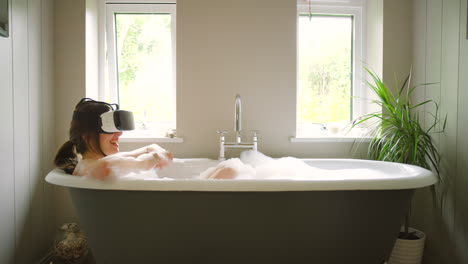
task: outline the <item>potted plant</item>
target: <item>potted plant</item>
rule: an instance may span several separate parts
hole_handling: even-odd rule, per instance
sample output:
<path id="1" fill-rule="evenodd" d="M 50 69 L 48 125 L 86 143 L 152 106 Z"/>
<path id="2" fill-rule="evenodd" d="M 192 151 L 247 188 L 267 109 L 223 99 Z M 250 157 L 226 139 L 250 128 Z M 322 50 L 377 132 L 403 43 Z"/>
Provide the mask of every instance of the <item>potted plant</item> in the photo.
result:
<path id="1" fill-rule="evenodd" d="M 438 116 L 438 106 L 432 99 L 416 104 L 411 103 L 410 97 L 417 87 L 428 85 L 411 86 L 411 71 L 401 87 L 394 93 L 384 84 L 378 76 L 367 68 L 365 69 L 373 80 L 366 83 L 378 97 L 372 102 L 380 106 L 382 111 L 368 114 L 361 117 L 352 124 L 351 128 L 365 124 L 370 128 L 369 133 L 372 137 L 368 150 L 368 154 L 371 159 L 416 165 L 434 171 L 439 179 L 439 188 L 443 183 L 440 173 L 440 155 L 431 136 L 435 132 L 442 132 L 445 126 L 445 121 L 440 131 L 435 131 L 440 122 Z M 409 212 L 407 213 L 403 229 L 400 233 L 389 260 L 389 264 L 404 263 L 420 263 L 424 246 L 425 236 L 423 232 L 409 227 Z M 435 106 L 435 113 L 429 113 L 433 119 L 425 127 L 421 124 L 420 119 L 421 107 L 432 102 Z M 433 185 L 431 189 L 435 204 L 442 204 L 442 196 L 438 188 Z"/>

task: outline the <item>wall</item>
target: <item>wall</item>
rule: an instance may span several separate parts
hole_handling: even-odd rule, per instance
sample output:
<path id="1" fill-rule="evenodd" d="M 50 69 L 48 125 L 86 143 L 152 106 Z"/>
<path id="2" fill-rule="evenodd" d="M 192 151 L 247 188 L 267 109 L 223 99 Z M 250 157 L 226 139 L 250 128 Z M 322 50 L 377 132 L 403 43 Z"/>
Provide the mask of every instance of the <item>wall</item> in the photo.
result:
<path id="1" fill-rule="evenodd" d="M 383 0 L 383 44 L 382 79 L 387 85 L 392 86 L 394 83 L 395 75 L 399 80 L 403 80 L 407 76 L 411 66 L 411 45 L 412 41 L 411 32 L 411 1 L 405 0 Z"/>
<path id="2" fill-rule="evenodd" d="M 74 107 L 80 99 L 86 96 L 86 59 L 91 56 L 86 56 L 86 0 L 61 0 L 59 1 L 54 1 L 54 38 L 55 52 L 54 63 L 55 103 L 56 109 L 54 119 L 56 138 L 54 145 L 56 151 L 68 138 L 68 131 Z M 56 218 L 54 222 L 58 224 L 77 221 L 72 203 L 68 191 L 64 188 L 55 186 L 53 187 L 56 206 Z M 88 16 L 89 21 L 93 17 Z M 91 84 L 90 79 L 87 83 Z"/>
<path id="3" fill-rule="evenodd" d="M 0 263 L 35 263 L 50 246 L 53 238 L 52 214 L 53 212 L 50 186 L 44 182 L 45 175 L 52 167 L 50 162 L 53 156 L 53 108 L 52 55 L 52 0 L 15 0 L 10 2 L 11 26 L 10 38 L 0 38 L 0 85 L 1 89 L 0 106 L 2 128 L 0 134 L 0 165 L 2 172 L 0 179 L 0 255 Z"/>
<path id="4" fill-rule="evenodd" d="M 434 135 L 442 155 L 442 176 L 448 179 L 446 183 L 446 200 L 442 210 L 436 209 L 431 205 L 430 192 L 426 190 L 417 192 L 414 203 L 413 225 L 425 231 L 427 235 L 427 245 L 424 259 L 425 263 L 468 263 L 468 218 L 467 214 L 468 204 L 468 198 L 465 191 L 468 186 L 468 180 L 466 173 L 468 162 L 468 142 L 465 137 L 468 133 L 468 108 L 464 101 L 468 96 L 468 66 L 467 13 L 467 0 L 415 0 L 413 4 L 413 30 L 414 34 L 413 57 L 413 63 L 415 67 L 415 79 L 420 83 L 434 83 L 418 93 L 414 99 L 419 101 L 432 99 L 439 103 L 442 117 L 447 117 L 447 124 L 443 133 Z M 434 106 L 428 106 L 425 111 L 434 111 Z"/>
<path id="5" fill-rule="evenodd" d="M 383 68 L 383 26 L 384 20 L 383 11 L 383 0 L 372 0 L 367 2 L 367 10 L 366 15 L 368 23 L 366 23 L 367 39 L 366 51 L 367 53 L 366 64 L 367 62 L 369 68 L 373 70 L 378 76 L 382 76 Z"/>
<path id="6" fill-rule="evenodd" d="M 455 101 L 457 104 L 457 131 L 456 129 L 457 140 L 454 149 L 456 149 L 456 176 L 454 192 L 455 192 L 455 205 L 454 228 L 455 240 L 457 252 L 457 256 L 460 256 L 461 263 L 468 263 L 468 253 L 465 248 L 468 248 L 468 195 L 466 191 L 468 187 L 468 177 L 466 172 L 468 169 L 468 140 L 466 136 L 468 133 L 468 107 L 465 100 L 468 98 L 468 7 L 467 0 L 460 0 L 460 16 L 459 20 L 460 24 L 459 33 L 460 38 L 459 43 L 459 49 L 458 88 L 457 98 L 452 98 L 451 102 Z"/>
<path id="7" fill-rule="evenodd" d="M 174 149 L 179 156 L 191 157 L 204 156 L 215 158 L 218 150 L 218 137 L 215 130 L 222 129 L 232 132 L 234 124 L 234 96 L 240 94 L 243 100 L 243 129 L 246 133 L 250 130 L 260 130 L 259 150 L 277 156 L 298 154 L 299 145 L 289 143 L 289 137 L 295 134 L 296 70 L 296 14 L 296 0 L 279 1 L 257 0 L 252 2 L 248 0 L 232 1 L 201 0 L 197 1 L 179 0 L 177 4 L 177 99 L 177 110 L 178 132 L 184 139 L 184 143 Z M 300 152 L 304 154 L 318 151 L 311 148 Z M 229 133 L 227 139 L 233 139 L 233 133 Z"/>
<path id="8" fill-rule="evenodd" d="M 57 48 L 55 50 L 55 69 L 54 73 L 56 102 L 56 109 L 60 109 L 56 112 L 55 121 L 57 136 L 57 146 L 68 139 L 68 131 L 72 113 L 75 105 L 86 93 L 86 46 L 85 42 L 86 38 L 85 28 L 86 22 L 86 6 L 84 0 L 61 0 L 54 2 L 54 44 Z M 77 100 L 71 101 L 67 98 L 78 98 Z"/>

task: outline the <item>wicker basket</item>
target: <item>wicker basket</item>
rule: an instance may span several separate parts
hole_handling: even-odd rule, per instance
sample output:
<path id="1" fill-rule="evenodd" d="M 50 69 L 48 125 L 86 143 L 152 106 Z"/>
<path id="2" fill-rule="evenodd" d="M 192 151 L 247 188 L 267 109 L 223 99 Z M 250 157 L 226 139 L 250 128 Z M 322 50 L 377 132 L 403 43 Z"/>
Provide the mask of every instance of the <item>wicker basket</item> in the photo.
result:
<path id="1" fill-rule="evenodd" d="M 425 241 L 425 237 L 426 237 L 424 233 L 418 230 L 413 228 L 409 228 L 409 232 L 413 232 L 419 238 L 414 240 L 402 239 L 398 238 L 395 243 L 394 247 L 392 251 L 389 259 L 388 264 L 420 264 L 422 259 L 424 248 Z"/>

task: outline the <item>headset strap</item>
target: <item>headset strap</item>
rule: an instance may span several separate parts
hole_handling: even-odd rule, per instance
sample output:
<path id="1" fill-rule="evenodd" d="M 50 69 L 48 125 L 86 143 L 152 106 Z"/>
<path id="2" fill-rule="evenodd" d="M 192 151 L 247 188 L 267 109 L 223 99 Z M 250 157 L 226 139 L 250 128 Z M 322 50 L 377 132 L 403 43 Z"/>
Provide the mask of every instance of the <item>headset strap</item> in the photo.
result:
<path id="1" fill-rule="evenodd" d="M 119 110 L 119 105 L 116 103 L 112 104 L 105 102 L 101 101 L 97 101 L 90 98 L 82 98 L 78 104 L 80 104 L 86 102 L 93 102 L 98 103 L 105 104 L 111 107 L 112 110 Z"/>
<path id="2" fill-rule="evenodd" d="M 98 120 L 100 123 L 100 117 L 101 113 L 91 112 L 84 112 L 74 111 L 73 114 L 72 120 L 83 121 L 94 121 Z"/>

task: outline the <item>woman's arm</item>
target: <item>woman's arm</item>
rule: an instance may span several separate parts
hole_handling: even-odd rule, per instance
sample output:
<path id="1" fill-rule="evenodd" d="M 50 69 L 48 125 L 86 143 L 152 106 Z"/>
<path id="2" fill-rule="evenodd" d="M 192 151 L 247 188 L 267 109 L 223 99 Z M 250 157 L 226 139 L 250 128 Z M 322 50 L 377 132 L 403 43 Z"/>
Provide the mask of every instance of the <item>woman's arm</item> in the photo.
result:
<path id="1" fill-rule="evenodd" d="M 73 174 L 79 176 L 90 176 L 94 178 L 103 180 L 113 176 L 121 176 L 132 172 L 135 173 L 156 168 L 161 168 L 169 164 L 170 160 L 161 158 L 158 154 L 153 152 L 140 155 L 136 158 L 124 156 L 117 154 L 107 156 L 98 160 L 84 160 L 79 163 Z"/>
<path id="2" fill-rule="evenodd" d="M 116 155 L 124 157 L 133 157 L 135 158 L 143 154 L 148 153 L 149 153 L 148 148 L 147 146 L 130 151 L 126 152 L 120 152 L 114 155 Z"/>
<path id="3" fill-rule="evenodd" d="M 162 156 L 166 156 L 168 159 L 172 160 L 173 157 L 172 154 L 163 148 L 156 144 L 153 144 L 127 152 L 120 152 L 115 155 L 119 155 L 125 157 L 132 157 L 136 158 L 144 154 L 153 153 L 155 152 Z"/>

